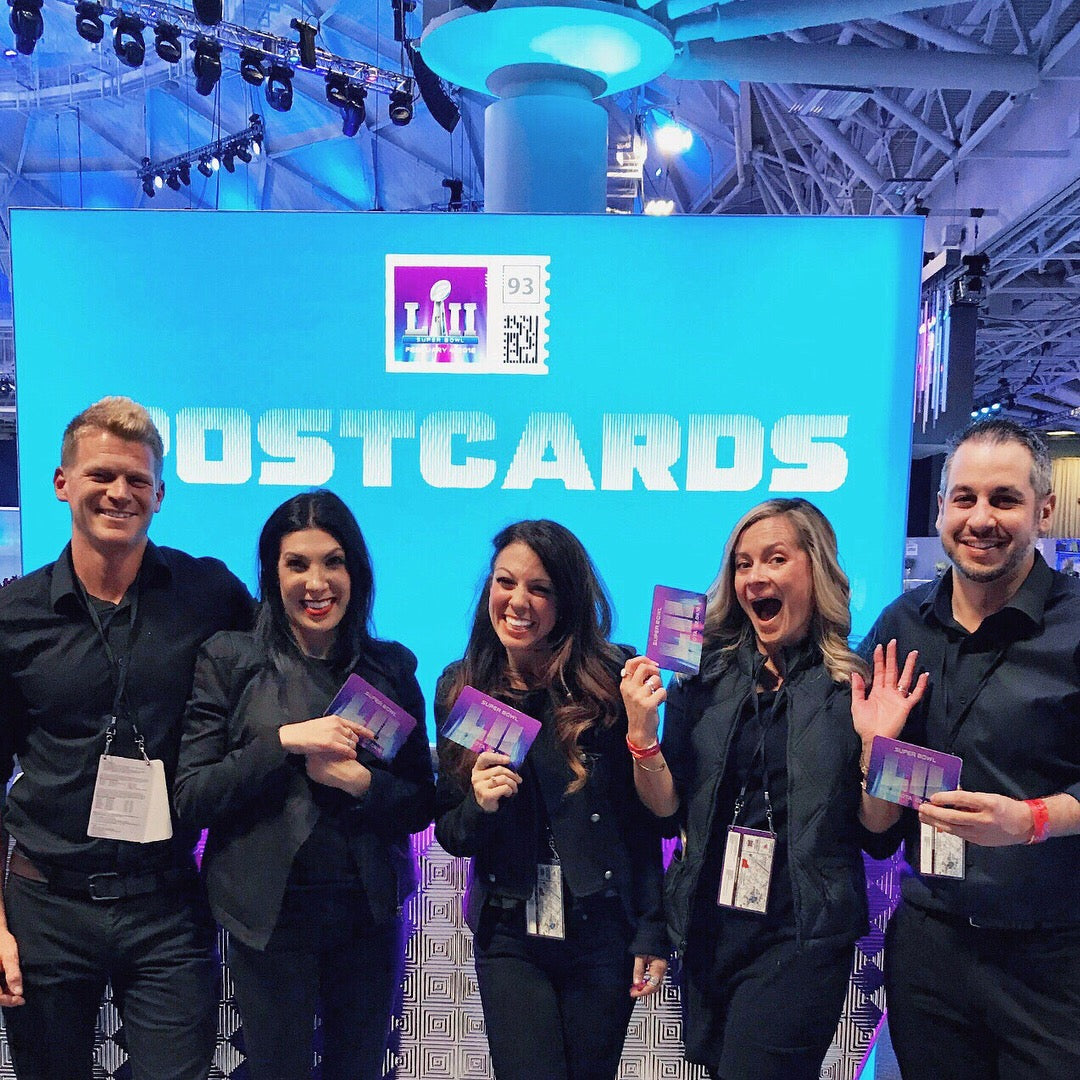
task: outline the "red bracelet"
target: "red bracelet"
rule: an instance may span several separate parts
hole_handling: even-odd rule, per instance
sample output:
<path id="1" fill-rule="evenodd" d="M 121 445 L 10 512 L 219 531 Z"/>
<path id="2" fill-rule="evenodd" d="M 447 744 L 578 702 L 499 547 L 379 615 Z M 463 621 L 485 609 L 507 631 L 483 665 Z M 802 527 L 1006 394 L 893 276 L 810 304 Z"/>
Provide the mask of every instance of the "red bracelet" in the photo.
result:
<path id="1" fill-rule="evenodd" d="M 1044 800 L 1040 799 L 1024 800 L 1032 814 L 1032 835 L 1027 844 L 1036 844 L 1044 842 L 1049 837 L 1049 811 Z"/>
<path id="2" fill-rule="evenodd" d="M 658 740 L 649 746 L 643 748 L 635 745 L 627 734 L 626 739 L 627 747 L 632 757 L 636 760 L 644 760 L 655 756 L 661 752 L 661 746 Z"/>

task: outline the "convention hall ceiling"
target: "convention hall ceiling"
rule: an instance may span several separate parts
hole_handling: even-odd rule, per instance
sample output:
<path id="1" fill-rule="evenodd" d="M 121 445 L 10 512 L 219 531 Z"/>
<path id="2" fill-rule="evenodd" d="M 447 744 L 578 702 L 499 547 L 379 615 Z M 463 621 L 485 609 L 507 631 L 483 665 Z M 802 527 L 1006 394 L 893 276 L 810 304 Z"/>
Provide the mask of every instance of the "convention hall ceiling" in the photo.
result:
<path id="1" fill-rule="evenodd" d="M 706 6 L 695 0 L 637 0 L 637 5 L 672 30 L 678 57 L 666 75 L 643 87 L 602 100 L 609 115 L 609 209 L 638 213 L 649 200 L 667 200 L 681 214 L 924 214 L 927 251 L 990 256 L 980 320 L 976 398 L 1001 396 L 1017 418 L 1044 426 L 1080 429 L 1080 304 L 1080 0 L 998 0 L 945 4 L 880 0 L 731 0 Z M 43 34 L 31 53 L 0 57 L 0 202 L 4 209 L 0 272 L 10 276 L 6 213 L 10 206 L 358 210 L 446 209 L 456 180 L 465 211 L 483 205 L 483 111 L 491 98 L 449 87 L 461 119 L 451 133 L 438 124 L 420 99 L 408 125 L 391 122 L 387 87 L 414 70 L 403 44 L 395 40 L 395 0 L 224 0 L 220 81 L 204 97 L 192 69 L 190 3 L 105 2 L 103 41 L 94 45 L 77 33 L 75 0 L 43 0 Z M 343 108 L 328 101 L 323 75 L 296 68 L 289 111 L 269 109 L 264 90 L 240 78 L 237 49 L 254 35 L 297 40 L 293 20 L 319 28 L 315 42 L 345 73 L 367 73 L 366 115 L 352 138 L 343 132 Z M 192 168 L 190 185 L 144 192 L 144 159 L 159 164 L 247 130 L 254 114 L 265 126 L 264 153 L 205 177 Z M 145 60 L 134 68 L 117 58 L 109 16 L 122 10 L 147 20 Z M 181 60 L 170 64 L 155 53 L 153 25 L 183 7 Z M 665 156 L 656 134 L 671 118 L 694 133 L 689 150 Z M 404 36 L 420 48 L 425 3 L 404 1 Z M 1 44 L 16 43 L 5 24 Z"/>

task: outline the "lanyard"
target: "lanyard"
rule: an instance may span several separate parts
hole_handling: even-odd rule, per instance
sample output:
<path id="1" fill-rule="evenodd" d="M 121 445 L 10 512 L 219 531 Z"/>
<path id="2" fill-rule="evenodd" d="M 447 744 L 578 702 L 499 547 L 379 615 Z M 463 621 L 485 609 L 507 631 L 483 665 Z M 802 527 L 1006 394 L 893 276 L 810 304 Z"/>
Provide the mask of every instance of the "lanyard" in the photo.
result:
<path id="1" fill-rule="evenodd" d="M 762 789 L 769 832 L 775 834 L 771 802 L 768 789 L 769 785 L 765 746 L 780 690 L 775 695 L 769 717 L 769 724 L 762 721 L 760 709 L 760 696 L 755 686 L 751 691 L 754 696 L 754 719 L 761 728 L 761 736 L 751 761 L 750 772 L 752 774 L 755 765 L 760 757 L 762 772 Z M 743 783 L 735 802 L 731 825 L 735 826 L 745 805 L 750 779 L 749 773 Z"/>
<path id="2" fill-rule="evenodd" d="M 139 593 L 137 581 L 133 588 L 131 597 L 127 649 L 124 656 L 118 656 L 112 647 L 93 601 L 80 581 L 80 588 L 90 617 L 103 648 L 114 678 L 114 694 L 103 756 L 108 757 L 110 748 L 117 731 L 117 718 L 122 713 L 130 721 L 136 745 L 144 760 L 148 760 L 145 748 L 145 741 L 136 724 L 136 712 L 127 695 L 127 681 L 134 644 L 139 601 Z"/>
<path id="3" fill-rule="evenodd" d="M 997 650 L 975 687 L 970 697 L 950 725 L 943 749 L 951 754 L 961 729 L 977 699 L 991 677 L 996 671 L 1006 657 L 1009 645 L 1007 643 Z M 942 656 L 942 675 L 941 686 L 946 689 L 946 718 L 950 711 L 947 689 L 950 684 L 948 677 L 949 647 L 948 642 Z M 958 653 L 963 644 L 962 639 L 957 648 Z"/>

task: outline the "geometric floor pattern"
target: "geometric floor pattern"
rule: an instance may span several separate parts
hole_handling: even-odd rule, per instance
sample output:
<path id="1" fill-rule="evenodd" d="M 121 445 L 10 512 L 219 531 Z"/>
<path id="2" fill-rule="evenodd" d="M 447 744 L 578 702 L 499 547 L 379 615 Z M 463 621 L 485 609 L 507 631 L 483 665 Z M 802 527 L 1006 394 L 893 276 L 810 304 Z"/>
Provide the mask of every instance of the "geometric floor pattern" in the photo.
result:
<path id="1" fill-rule="evenodd" d="M 409 938 L 402 1008 L 396 1019 L 385 1074 L 403 1080 L 492 1080 L 472 959 L 471 935 L 462 922 L 460 898 L 465 884 L 465 861 L 446 855 L 433 839 L 433 829 L 414 836 L 414 849 L 420 867 L 421 887 L 408 909 L 414 933 Z M 882 957 L 885 926 L 899 894 L 899 856 L 884 862 L 866 861 L 872 930 L 859 943 L 845 1010 L 821 1074 L 823 1080 L 855 1080 L 884 1013 Z M 678 990 L 667 982 L 660 993 L 638 1004 L 631 1020 L 618 1080 L 700 1080 L 705 1074 L 682 1060 Z M 227 965 L 223 963 L 218 1042 L 209 1080 L 248 1080 L 244 1059 L 241 1022 L 234 1003 Z M 94 1080 L 130 1080 L 120 1018 L 107 997 L 100 1011 Z M 0 1080 L 15 1078 L 6 1042 L 0 1033 Z M 222 957 L 227 962 L 227 940 L 222 933 Z"/>

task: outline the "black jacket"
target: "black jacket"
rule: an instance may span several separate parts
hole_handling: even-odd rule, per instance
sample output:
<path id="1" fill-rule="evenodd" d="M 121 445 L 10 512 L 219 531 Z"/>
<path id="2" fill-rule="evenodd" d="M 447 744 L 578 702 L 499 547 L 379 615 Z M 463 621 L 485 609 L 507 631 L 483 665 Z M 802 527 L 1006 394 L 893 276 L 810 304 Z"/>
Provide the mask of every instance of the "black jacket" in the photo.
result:
<path id="1" fill-rule="evenodd" d="M 437 786 L 436 839 L 449 854 L 473 858 L 470 884 L 465 903 L 465 919 L 475 933 L 481 909 L 490 893 L 525 900 L 535 887 L 542 804 L 551 827 L 567 888 L 576 898 L 618 894 L 632 929 L 630 952 L 636 955 L 667 955 L 668 947 L 663 930 L 661 846 L 657 821 L 638 800 L 633 783 L 633 763 L 625 744 L 628 727 L 623 712 L 610 728 L 593 727 L 580 740 L 589 776 L 583 787 L 570 795 L 565 792 L 573 777 L 547 715 L 534 717 L 542 722 L 541 731 L 527 755 L 528 770 L 539 782 L 533 785 L 528 774 L 515 797 L 502 800 L 496 813 L 484 813 L 468 785 L 442 770 Z M 435 716 L 440 731 L 453 703 L 445 698 L 458 665 L 450 665 L 443 674 L 436 689 Z"/>
<path id="2" fill-rule="evenodd" d="M 856 820 L 860 801 L 859 740 L 852 727 L 849 688 L 832 682 L 816 650 L 805 646 L 792 648 L 785 678 L 773 708 L 787 711 L 788 858 L 796 920 L 796 942 L 853 942 L 866 931 L 868 915 L 860 845 L 873 837 Z M 717 796 L 736 724 L 756 686 L 764 658 L 751 647 L 739 648 L 717 678 L 706 681 L 699 676 L 672 684 L 665 709 L 663 750 L 681 801 L 680 814 L 687 836 L 682 858 L 672 864 L 664 887 L 669 936 L 680 951 L 685 949 L 687 928 L 707 843 L 723 843 L 720 834 L 729 822 L 716 819 Z"/>
<path id="3" fill-rule="evenodd" d="M 323 714 L 337 687 L 320 686 L 298 650 L 282 685 L 268 667 L 263 650 L 253 634 L 221 633 L 208 640 L 199 656 L 186 716 L 175 790 L 176 811 L 183 822 L 210 829 L 203 864 L 211 905 L 218 922 L 250 947 L 264 948 L 276 923 L 293 861 L 319 818 L 321 805 L 339 805 L 352 851 L 376 924 L 390 920 L 417 886 L 416 869 L 408 844 L 409 834 L 424 829 L 432 819 L 434 804 L 433 774 L 424 721 L 424 701 L 415 677 L 416 657 L 397 642 L 375 642 L 372 654 L 352 669 L 420 721 L 392 762 L 383 763 L 361 747 L 357 758 L 373 772 L 370 788 L 361 801 L 308 780 L 302 755 L 288 755 L 279 743 L 279 726 Z"/>

